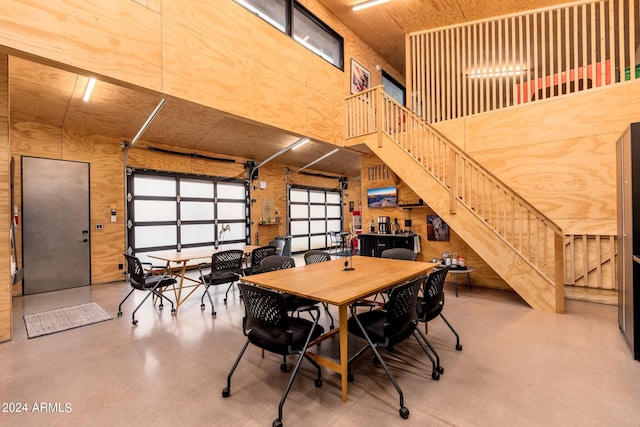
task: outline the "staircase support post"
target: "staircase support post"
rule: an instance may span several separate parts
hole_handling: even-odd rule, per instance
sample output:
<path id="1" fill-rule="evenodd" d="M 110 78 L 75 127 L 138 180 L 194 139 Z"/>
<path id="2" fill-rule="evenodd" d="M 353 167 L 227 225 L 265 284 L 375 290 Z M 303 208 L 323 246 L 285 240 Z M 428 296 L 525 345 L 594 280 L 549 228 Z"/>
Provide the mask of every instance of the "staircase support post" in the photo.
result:
<path id="1" fill-rule="evenodd" d="M 555 281 L 556 313 L 564 313 L 565 310 L 564 305 L 564 297 L 565 299 L 564 291 L 564 239 L 562 234 L 555 232 L 554 235 L 554 260 L 555 272 L 554 270 Z"/>

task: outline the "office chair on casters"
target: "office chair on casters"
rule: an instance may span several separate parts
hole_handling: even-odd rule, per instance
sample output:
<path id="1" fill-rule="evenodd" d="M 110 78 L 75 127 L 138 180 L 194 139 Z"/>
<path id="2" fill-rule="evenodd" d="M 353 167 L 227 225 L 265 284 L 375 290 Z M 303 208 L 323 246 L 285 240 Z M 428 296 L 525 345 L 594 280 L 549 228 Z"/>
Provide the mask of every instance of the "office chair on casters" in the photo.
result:
<path id="1" fill-rule="evenodd" d="M 272 422 L 274 427 L 282 427 L 283 406 L 304 357 L 317 368 L 316 387 L 322 387 L 321 367 L 305 353 L 309 343 L 319 337 L 324 331 L 322 326 L 318 325 L 319 313 L 318 307 L 309 308 L 316 311 L 313 321 L 297 317 L 289 317 L 283 294 L 276 291 L 242 283 L 238 284 L 245 306 L 245 315 L 243 319 L 243 332 L 247 339 L 231 369 L 228 375 L 227 384 L 222 391 L 222 395 L 225 399 L 230 396 L 231 388 L 231 378 L 248 346 L 251 343 L 264 350 L 285 356 L 297 354 L 298 358 L 278 407 L 278 418 Z"/>
<path id="2" fill-rule="evenodd" d="M 416 261 L 417 255 L 414 251 L 406 248 L 390 248 L 392 249 L 387 249 L 382 252 L 381 255 L 382 258 L 397 259 L 403 260 Z"/>
<path id="3" fill-rule="evenodd" d="M 331 260 L 331 255 L 327 252 L 319 250 L 309 250 L 304 253 L 303 257 L 306 265 L 313 264 L 321 262 L 325 262 Z"/>
<path id="4" fill-rule="evenodd" d="M 426 323 L 440 316 L 456 337 L 456 350 L 461 351 L 463 346 L 460 343 L 460 339 L 458 334 L 442 313 L 445 299 L 444 289 L 445 281 L 450 266 L 446 266 L 438 269 L 434 269 L 429 275 L 425 283 L 424 289 L 422 291 L 422 296 L 418 298 L 417 312 L 419 321 Z"/>
<path id="5" fill-rule="evenodd" d="M 381 254 L 381 258 L 394 259 L 412 261 L 416 261 L 417 255 L 414 251 L 406 248 L 392 248 L 384 250 Z M 379 294 L 382 298 L 384 303 L 389 292 L 385 291 Z M 377 295 L 374 298 L 376 301 Z"/>
<path id="6" fill-rule="evenodd" d="M 205 285 L 205 289 L 201 297 L 201 308 L 203 311 L 205 307 L 204 298 L 206 294 L 212 306 L 212 316 L 216 315 L 215 307 L 212 299 L 208 291 L 210 286 L 214 286 L 229 283 L 229 285 L 225 293 L 224 304 L 227 304 L 228 293 L 235 282 L 242 274 L 242 264 L 244 256 L 244 250 L 232 249 L 213 253 L 211 261 L 211 272 L 208 274 L 204 274 L 202 268 L 206 265 L 202 263 L 197 266 L 200 274 L 200 280 Z"/>
<path id="7" fill-rule="evenodd" d="M 254 249 L 251 253 L 251 266 L 243 270 L 243 274 L 246 275 L 258 274 L 258 273 L 262 272 L 261 264 L 262 260 L 269 256 L 275 255 L 277 252 L 277 247 L 269 245 L 270 246 L 265 246 Z"/>
<path id="8" fill-rule="evenodd" d="M 132 313 L 132 324 L 135 325 L 139 322 L 135 318 L 135 314 L 150 295 L 159 298 L 159 309 L 163 308 L 162 300 L 165 299 L 171 304 L 171 314 L 177 313 L 173 301 L 163 294 L 161 290 L 169 286 L 175 285 L 177 282 L 173 277 L 169 276 L 169 271 L 164 267 L 152 266 L 151 263 L 142 263 L 137 257 L 126 254 L 124 254 L 127 264 L 127 269 L 129 276 L 129 282 L 132 288 L 119 305 L 117 316 L 121 318 L 122 314 L 121 309 L 122 305 L 133 292 L 135 290 L 147 291 L 148 293 Z M 165 270 L 162 275 L 153 274 L 159 269 Z M 144 265 L 150 266 L 145 272 Z"/>
<path id="9" fill-rule="evenodd" d="M 405 420 L 409 415 L 409 410 L 404 405 L 403 392 L 376 348 L 379 347 L 388 348 L 404 341 L 413 335 L 427 356 L 432 359 L 428 351 L 423 345 L 421 341 L 424 337 L 417 327 L 418 322 L 416 308 L 418 293 L 425 278 L 420 277 L 393 288 L 389 294 L 389 300 L 384 310 L 375 310 L 356 313 L 356 305 L 362 305 L 366 303 L 358 303 L 350 306 L 351 316 L 348 321 L 348 329 L 350 333 L 366 340 L 367 344 L 353 355 L 348 362 L 348 381 L 354 380 L 351 368 L 352 362 L 358 358 L 369 348 L 375 353 L 374 361 L 380 363 L 399 394 L 400 405 L 399 414 Z"/>
<path id="10" fill-rule="evenodd" d="M 277 239 L 269 242 L 269 246 L 273 246 L 277 248 L 276 253 L 278 255 L 284 255 L 284 249 L 286 244 L 285 240 L 281 239 Z"/>
<path id="11" fill-rule="evenodd" d="M 331 255 L 325 251 L 315 250 L 310 250 L 304 253 L 303 258 L 306 265 L 329 261 L 331 260 Z M 330 329 L 334 329 L 334 320 L 331 314 L 327 303 L 322 303 L 326 314 L 330 319 L 331 323 L 330 325 Z"/>

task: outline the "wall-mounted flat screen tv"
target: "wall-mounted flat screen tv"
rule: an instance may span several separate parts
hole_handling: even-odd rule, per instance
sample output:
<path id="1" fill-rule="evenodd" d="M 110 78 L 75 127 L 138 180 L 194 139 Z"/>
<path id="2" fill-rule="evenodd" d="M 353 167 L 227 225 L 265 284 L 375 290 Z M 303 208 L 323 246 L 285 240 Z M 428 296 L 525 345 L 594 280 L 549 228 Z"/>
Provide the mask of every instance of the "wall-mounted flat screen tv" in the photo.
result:
<path id="1" fill-rule="evenodd" d="M 367 190 L 367 200 L 369 208 L 375 208 L 396 207 L 398 206 L 397 189 L 396 187 L 386 187 L 382 188 L 375 188 Z"/>

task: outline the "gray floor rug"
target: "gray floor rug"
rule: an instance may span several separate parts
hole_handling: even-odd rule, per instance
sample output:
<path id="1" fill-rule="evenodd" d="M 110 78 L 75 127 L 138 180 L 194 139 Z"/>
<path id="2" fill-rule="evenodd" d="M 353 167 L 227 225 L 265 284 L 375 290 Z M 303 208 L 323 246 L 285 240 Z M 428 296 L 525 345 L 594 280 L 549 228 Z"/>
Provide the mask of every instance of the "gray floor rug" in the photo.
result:
<path id="1" fill-rule="evenodd" d="M 29 339 L 51 334 L 101 322 L 112 319 L 112 317 L 107 313 L 96 303 L 88 303 L 39 313 L 24 315 L 24 320 L 28 337 Z"/>

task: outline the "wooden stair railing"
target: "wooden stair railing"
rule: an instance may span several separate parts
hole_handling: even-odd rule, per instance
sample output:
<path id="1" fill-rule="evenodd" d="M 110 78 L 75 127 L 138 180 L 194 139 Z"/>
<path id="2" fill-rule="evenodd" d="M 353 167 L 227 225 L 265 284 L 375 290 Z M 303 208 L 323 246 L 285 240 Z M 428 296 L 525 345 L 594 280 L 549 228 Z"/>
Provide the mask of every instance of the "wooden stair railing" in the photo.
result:
<path id="1" fill-rule="evenodd" d="M 365 144 L 375 153 L 440 216 L 508 283 L 533 307 L 556 312 L 564 312 L 563 234 L 559 227 L 474 160 L 461 149 L 411 111 L 396 102 L 380 86 L 349 96 L 346 100 L 345 145 Z M 414 164 L 408 167 L 407 156 Z"/>

